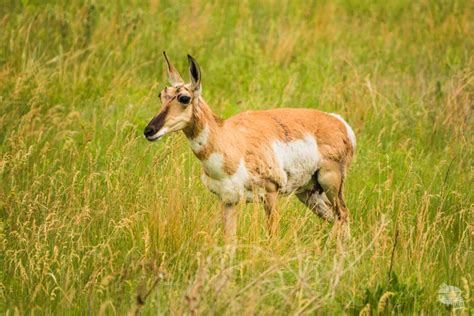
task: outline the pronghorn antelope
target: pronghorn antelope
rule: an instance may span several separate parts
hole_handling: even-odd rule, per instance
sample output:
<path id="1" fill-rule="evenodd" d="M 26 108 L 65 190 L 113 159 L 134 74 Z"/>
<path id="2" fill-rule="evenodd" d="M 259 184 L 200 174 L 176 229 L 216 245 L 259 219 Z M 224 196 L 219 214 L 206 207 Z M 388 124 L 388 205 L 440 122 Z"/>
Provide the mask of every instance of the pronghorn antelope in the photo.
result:
<path id="1" fill-rule="evenodd" d="M 202 181 L 207 188 L 221 199 L 223 207 L 224 230 L 226 241 L 235 239 L 237 214 L 235 207 L 238 201 L 263 200 L 269 233 L 274 235 L 277 222 L 276 200 L 278 195 L 294 193 L 302 203 L 319 216 L 329 221 L 335 220 L 342 224 L 347 224 L 348 214 L 343 195 L 344 179 L 355 150 L 356 142 L 353 130 L 339 115 L 311 109 L 278 109 L 244 112 L 225 120 L 218 119 L 202 96 L 200 67 L 194 58 L 188 55 L 191 83 L 185 83 L 176 69 L 169 61 L 164 53 L 171 85 L 163 89 L 159 95 L 162 105 L 161 110 L 145 128 L 144 135 L 150 141 L 155 141 L 167 134 L 182 130 L 189 141 L 190 147 L 203 166 Z"/>

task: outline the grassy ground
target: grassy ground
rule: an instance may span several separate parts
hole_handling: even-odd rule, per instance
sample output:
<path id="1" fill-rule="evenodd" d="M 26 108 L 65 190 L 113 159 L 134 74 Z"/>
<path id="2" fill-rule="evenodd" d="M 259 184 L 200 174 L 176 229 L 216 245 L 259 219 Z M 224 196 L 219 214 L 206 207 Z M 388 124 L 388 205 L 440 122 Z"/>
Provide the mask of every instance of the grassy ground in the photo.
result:
<path id="1" fill-rule="evenodd" d="M 60 1 L 54 2 L 1 0 L 0 17 L 0 314 L 123 313 L 139 310 L 145 314 L 311 314 L 399 312 L 452 313 L 437 300 L 437 289 L 443 282 L 461 288 L 465 306 L 463 314 L 472 314 L 474 301 L 468 292 L 473 290 L 473 129 L 472 118 L 474 86 L 473 1 L 260 1 L 155 1 Z M 187 52 L 197 58 L 202 67 L 204 96 L 218 115 L 225 118 L 244 110 L 283 107 L 308 107 L 340 113 L 352 124 L 358 137 L 358 154 L 350 172 L 346 192 L 351 218 L 352 239 L 341 248 L 330 237 L 331 225 L 318 219 L 293 197 L 280 198 L 281 218 L 278 239 L 266 239 L 262 206 L 252 204 L 240 207 L 238 256 L 231 262 L 223 255 L 221 222 L 217 198 L 205 189 L 199 179 L 201 168 L 180 133 L 150 145 L 142 136 L 142 130 L 159 108 L 157 92 L 167 84 L 161 52 L 165 49 L 184 74 Z M 145 303 L 137 304 L 137 294 Z"/>

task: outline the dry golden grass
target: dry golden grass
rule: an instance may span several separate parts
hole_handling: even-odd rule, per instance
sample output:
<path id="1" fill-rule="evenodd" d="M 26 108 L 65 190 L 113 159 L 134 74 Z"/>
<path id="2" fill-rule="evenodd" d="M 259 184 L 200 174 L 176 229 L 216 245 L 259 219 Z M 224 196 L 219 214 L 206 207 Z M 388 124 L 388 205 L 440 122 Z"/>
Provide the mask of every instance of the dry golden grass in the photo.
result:
<path id="1" fill-rule="evenodd" d="M 307 314 L 472 313 L 473 219 L 472 115 L 474 85 L 472 23 L 473 4 L 468 1 L 392 1 L 381 3 L 355 1 L 310 3 L 299 1 L 243 1 L 233 4 L 193 0 L 184 2 L 136 1 L 132 4 L 85 1 L 60 2 L 8 1 L 0 7 L 0 310 L 2 314 Z M 173 135 L 151 145 L 142 138 L 142 129 L 158 109 L 157 91 L 166 84 L 160 53 L 165 49 L 183 71 L 188 51 L 200 61 L 203 73 L 204 95 L 218 115 L 226 118 L 242 110 L 278 107 L 311 107 L 343 114 L 357 132 L 359 149 L 349 177 L 346 193 L 352 221 L 352 239 L 341 245 L 331 238 L 331 225 L 319 220 L 293 197 L 280 198 L 281 219 L 278 239 L 267 240 L 261 204 L 241 205 L 238 230 L 239 246 L 233 261 L 224 255 L 218 200 L 199 183 L 200 167 L 182 135 Z M 465 310 L 455 312 L 437 301 L 437 289 L 444 282 L 463 290 Z"/>

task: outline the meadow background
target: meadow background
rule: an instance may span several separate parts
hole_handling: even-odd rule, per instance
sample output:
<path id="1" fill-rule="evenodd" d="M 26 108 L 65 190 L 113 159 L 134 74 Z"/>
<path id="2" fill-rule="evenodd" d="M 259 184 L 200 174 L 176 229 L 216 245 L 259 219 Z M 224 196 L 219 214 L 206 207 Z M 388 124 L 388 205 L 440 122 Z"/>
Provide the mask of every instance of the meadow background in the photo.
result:
<path id="1" fill-rule="evenodd" d="M 0 314 L 7 314 L 151 314 L 303 314 L 452 313 L 473 314 L 473 179 L 474 1 L 269 1 L 78 1 L 0 1 Z M 341 247 L 331 237 L 331 225 L 320 220 L 293 197 L 280 198 L 281 219 L 278 238 L 267 240 L 263 207 L 254 203 L 241 207 L 238 230 L 239 246 L 235 260 L 224 256 L 219 202 L 200 182 L 201 167 L 181 133 L 151 144 L 142 137 L 142 130 L 159 109 L 158 93 L 167 83 L 162 52 L 164 50 L 187 78 L 187 52 L 194 56 L 202 67 L 204 96 L 216 113 L 224 119 L 243 110 L 283 107 L 307 107 L 340 113 L 353 127 L 358 138 L 357 156 L 348 177 L 346 196 L 351 215 L 352 238 Z M 466 309 L 457 312 L 438 302 L 437 289 L 443 282 L 461 288 Z"/>

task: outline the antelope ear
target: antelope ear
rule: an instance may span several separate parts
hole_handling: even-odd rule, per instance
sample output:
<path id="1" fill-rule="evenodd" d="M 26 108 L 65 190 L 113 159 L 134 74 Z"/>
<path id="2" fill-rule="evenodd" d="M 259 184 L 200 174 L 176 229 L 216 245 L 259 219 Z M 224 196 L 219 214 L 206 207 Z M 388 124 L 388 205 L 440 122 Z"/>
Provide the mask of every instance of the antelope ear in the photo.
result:
<path id="1" fill-rule="evenodd" d="M 179 73 L 169 61 L 168 59 L 165 51 L 163 51 L 163 54 L 167 64 L 167 68 L 168 72 L 169 80 L 172 85 L 180 84 L 184 83 L 184 82 Z"/>
<path id="2" fill-rule="evenodd" d="M 195 59 L 191 56 L 188 53 L 189 69 L 190 75 L 192 83 L 193 88 L 196 92 L 200 94 L 201 92 L 201 73 L 199 65 Z"/>

